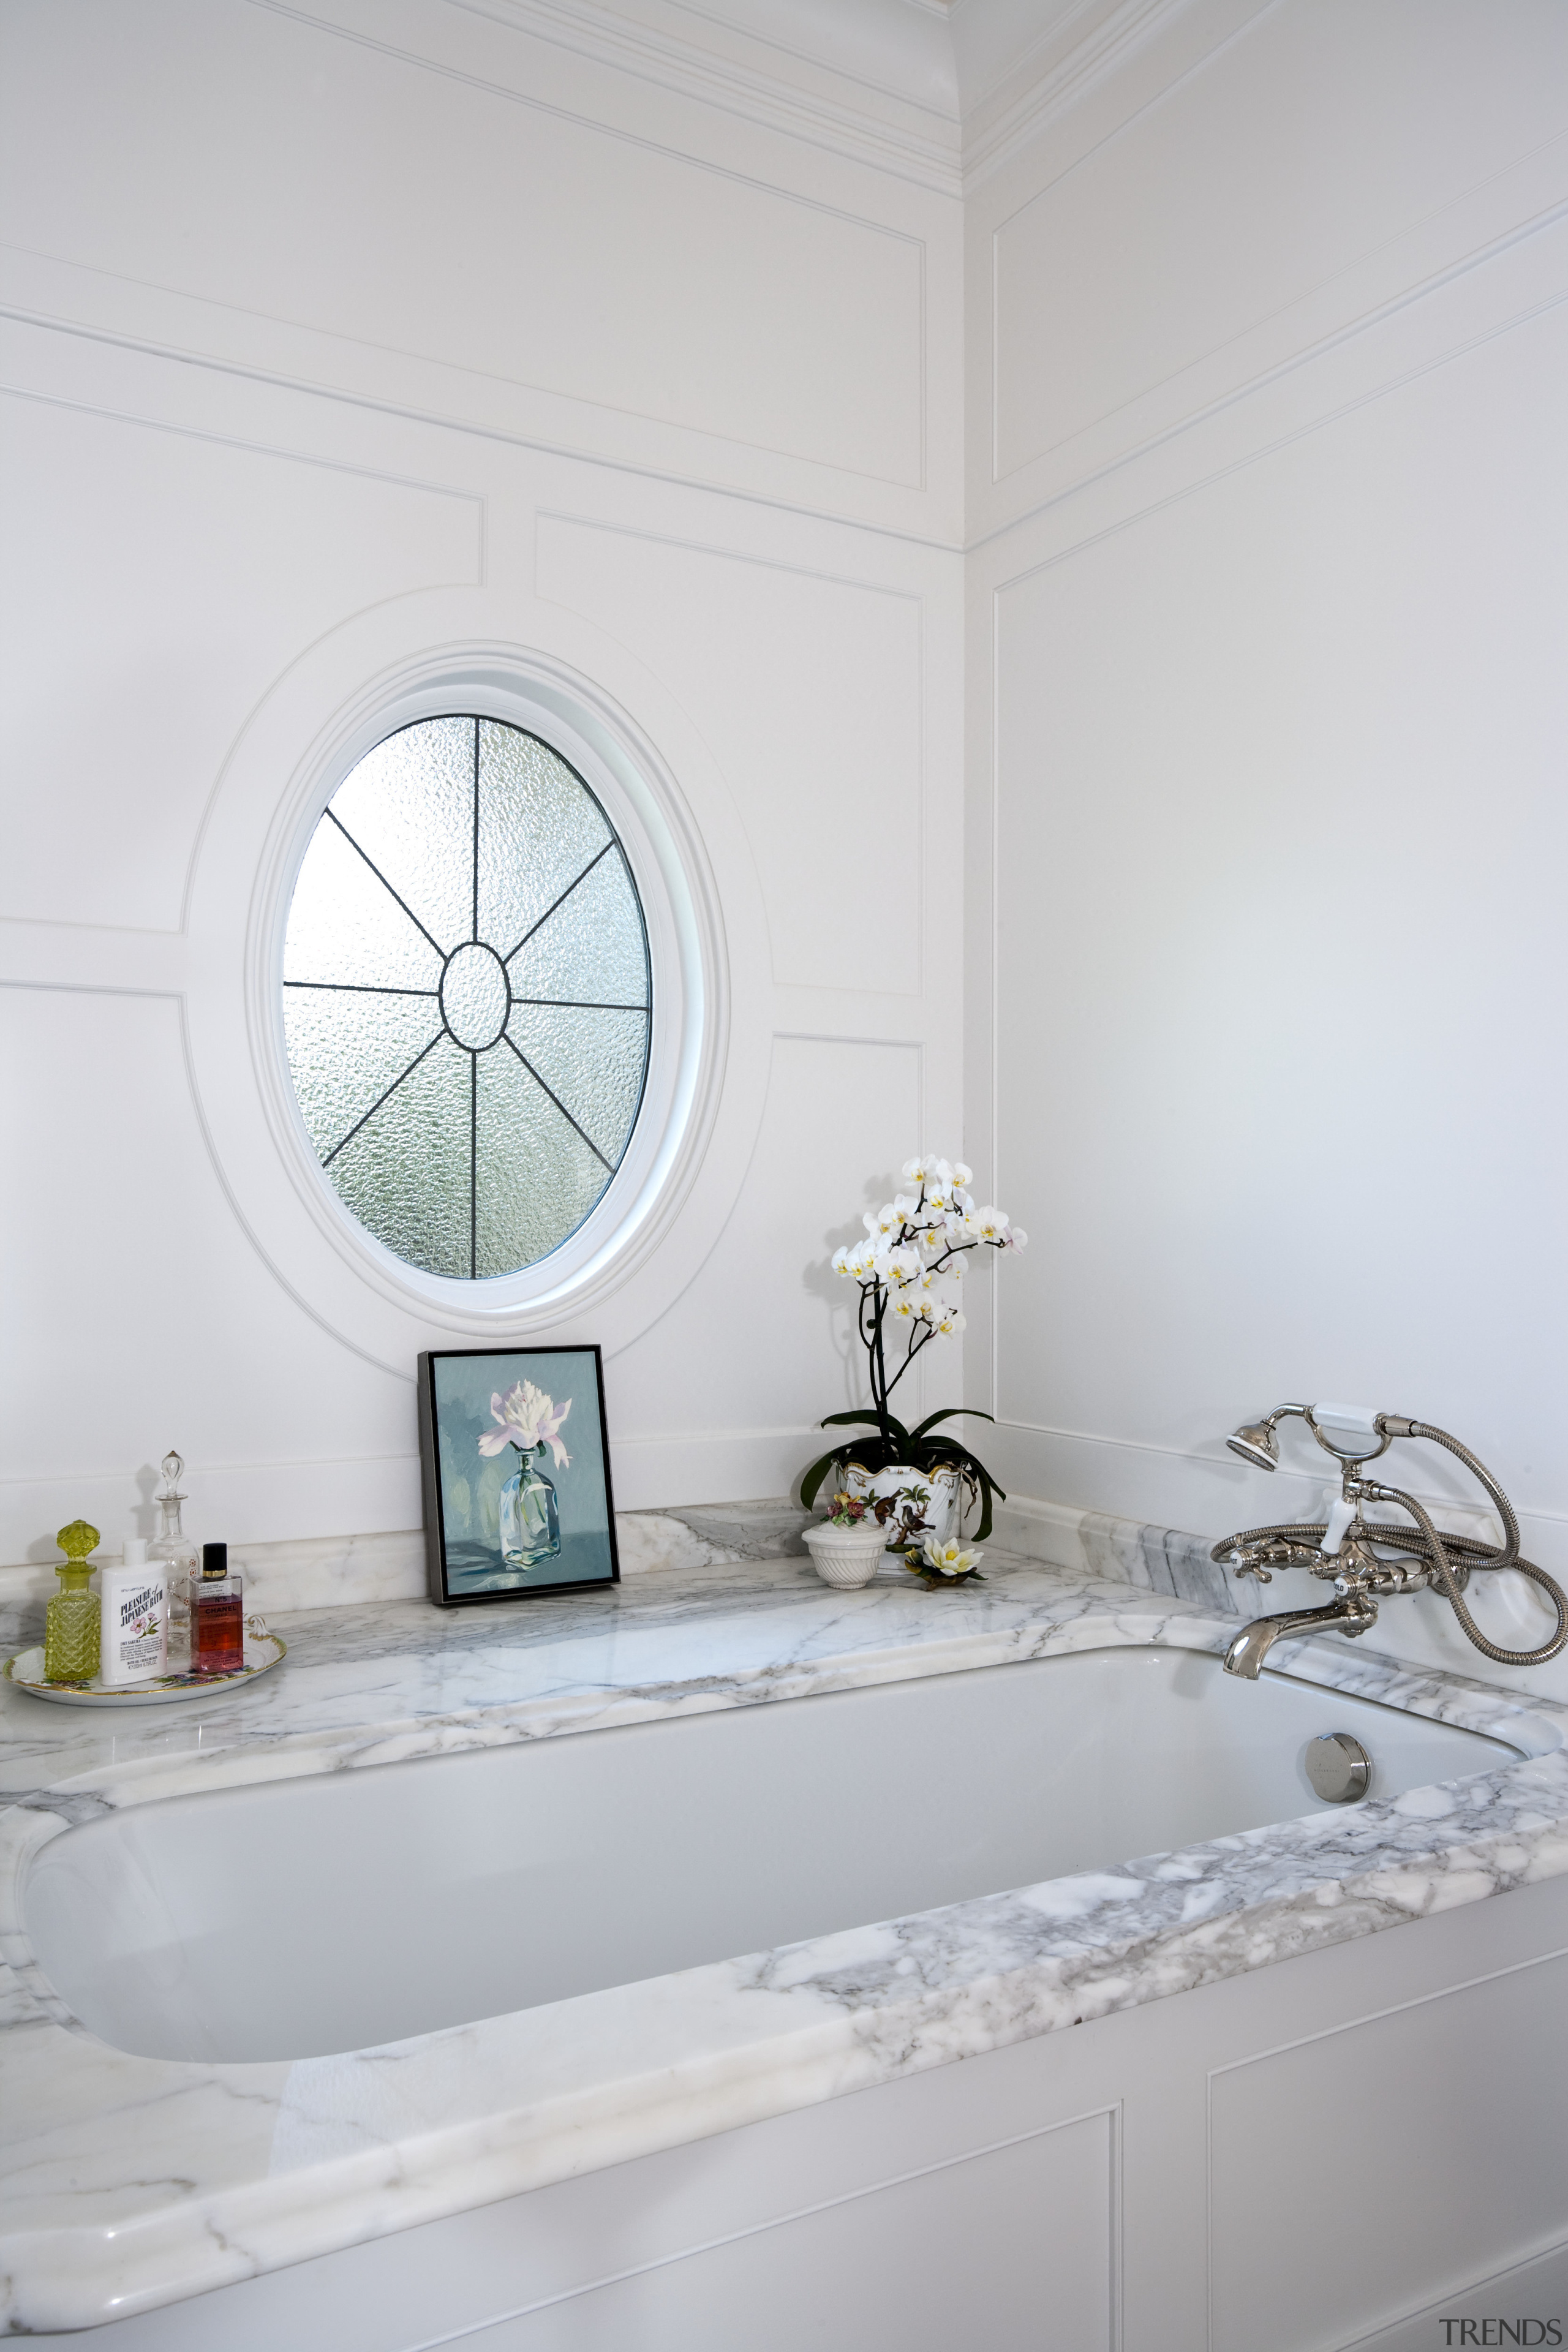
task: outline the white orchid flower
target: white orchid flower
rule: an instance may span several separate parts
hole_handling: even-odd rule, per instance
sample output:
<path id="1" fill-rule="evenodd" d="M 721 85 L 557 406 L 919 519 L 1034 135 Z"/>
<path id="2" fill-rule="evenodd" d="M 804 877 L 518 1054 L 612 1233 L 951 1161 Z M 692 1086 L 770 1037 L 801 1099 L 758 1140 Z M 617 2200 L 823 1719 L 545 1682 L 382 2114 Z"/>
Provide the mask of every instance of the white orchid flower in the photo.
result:
<path id="1" fill-rule="evenodd" d="M 863 1220 L 868 1234 L 874 1239 L 879 1239 L 896 1233 L 904 1221 L 900 1215 L 895 1203 L 887 1203 L 878 1212 L 866 1212 Z"/>
<path id="2" fill-rule="evenodd" d="M 918 1201 L 913 1197 L 900 1193 L 893 1202 L 892 1208 L 901 1224 L 910 1224 L 914 1223 L 920 1213 Z"/>
<path id="3" fill-rule="evenodd" d="M 965 1163 L 959 1161 L 952 1163 L 951 1171 L 952 1182 L 955 1188 L 967 1189 L 973 1181 L 973 1171 Z"/>
<path id="4" fill-rule="evenodd" d="M 935 1327 L 939 1335 L 945 1336 L 956 1333 L 965 1327 L 966 1318 L 955 1308 L 949 1308 L 942 1315 Z"/>
<path id="5" fill-rule="evenodd" d="M 1024 1249 L 1027 1244 L 1027 1234 L 1021 1229 L 1013 1228 L 1008 1233 L 1006 1245 L 1016 1251 Z"/>
<path id="6" fill-rule="evenodd" d="M 919 1303 L 913 1294 L 907 1290 L 902 1290 L 895 1294 L 890 1304 L 890 1312 L 893 1318 L 902 1323 L 919 1319 Z"/>
<path id="7" fill-rule="evenodd" d="M 986 1206 L 971 1212 L 971 1221 L 975 1231 L 984 1241 L 1005 1246 L 1009 1222 L 1006 1213 L 992 1206 Z"/>
<path id="8" fill-rule="evenodd" d="M 904 1181 L 923 1188 L 933 1163 L 922 1155 L 905 1161 L 900 1171 Z"/>
<path id="9" fill-rule="evenodd" d="M 965 1549 L 956 1540 L 942 1543 L 932 1535 L 927 1535 L 919 1558 L 926 1567 L 944 1576 L 956 1578 L 968 1573 L 984 1554 L 978 1549 Z"/>
<path id="10" fill-rule="evenodd" d="M 492 1420 L 500 1426 L 484 1431 L 478 1439 L 478 1448 L 485 1456 L 498 1454 L 509 1443 L 526 1454 L 549 1444 L 558 1468 L 570 1466 L 570 1458 L 557 1433 L 572 1408 L 570 1398 L 558 1409 L 552 1399 L 530 1381 L 520 1381 L 504 1396 L 494 1392 L 491 1402 Z"/>

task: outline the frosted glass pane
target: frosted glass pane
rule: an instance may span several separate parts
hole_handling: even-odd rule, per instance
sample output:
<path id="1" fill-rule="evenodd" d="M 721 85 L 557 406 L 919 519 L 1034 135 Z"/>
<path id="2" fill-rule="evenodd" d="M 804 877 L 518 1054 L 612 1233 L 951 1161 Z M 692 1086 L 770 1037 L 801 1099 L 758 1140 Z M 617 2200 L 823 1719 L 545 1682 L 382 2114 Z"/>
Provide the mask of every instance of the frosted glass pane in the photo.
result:
<path id="1" fill-rule="evenodd" d="M 609 1181 L 610 1171 L 590 1150 L 510 1051 L 505 1046 L 479 1058 L 479 1276 L 496 1275 L 538 1261 L 557 1247 L 585 1217 Z"/>
<path id="2" fill-rule="evenodd" d="M 612 836 L 598 804 L 563 760 L 537 738 L 493 722 L 480 723 L 479 931 L 505 958 Z"/>
<path id="3" fill-rule="evenodd" d="M 306 1125 L 320 1158 L 334 1150 L 439 1033 L 440 1016 L 434 998 L 384 995 L 310 987 L 284 988 L 284 1016 L 289 1066 Z"/>
<path id="4" fill-rule="evenodd" d="M 612 1165 L 619 1162 L 640 1098 L 646 1065 L 647 1016 L 643 1013 L 513 1005 L 507 1034 Z"/>
<path id="5" fill-rule="evenodd" d="M 508 963 L 513 997 L 643 1005 L 647 1002 L 647 961 L 640 911 L 626 866 L 616 849 L 612 848 Z"/>
<path id="6" fill-rule="evenodd" d="M 304 859 L 290 906 L 284 956 L 284 975 L 287 980 L 350 982 L 364 984 L 436 990 L 441 978 L 441 961 L 410 918 L 334 824 L 320 823 Z"/>
<path id="7" fill-rule="evenodd" d="M 530 1265 L 557 1248 L 594 1208 L 626 1150 L 642 1097 L 650 1029 L 646 932 L 632 876 L 604 810 L 569 764 L 539 738 L 491 719 L 452 715 L 417 723 L 376 746 L 341 785 L 307 849 L 291 907 L 285 945 L 284 1024 L 289 1066 L 304 1120 L 327 1178 L 353 1216 L 406 1263 L 457 1279 L 483 1279 Z"/>
<path id="8" fill-rule="evenodd" d="M 467 1278 L 470 1270 L 470 1057 L 443 1039 L 332 1162 L 329 1174 L 344 1202 L 360 1222 L 400 1258 L 430 1273 Z"/>
<path id="9" fill-rule="evenodd" d="M 474 719 L 452 717 L 420 723 L 388 738 L 359 762 L 329 804 L 335 816 L 433 939 L 443 955 L 474 937 Z"/>

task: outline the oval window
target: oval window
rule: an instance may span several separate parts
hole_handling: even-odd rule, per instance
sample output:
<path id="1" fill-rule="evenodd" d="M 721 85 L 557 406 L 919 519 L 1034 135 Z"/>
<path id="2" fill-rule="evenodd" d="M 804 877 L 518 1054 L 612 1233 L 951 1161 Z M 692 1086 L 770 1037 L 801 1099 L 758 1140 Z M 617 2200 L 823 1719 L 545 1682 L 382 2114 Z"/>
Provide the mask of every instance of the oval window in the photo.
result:
<path id="1" fill-rule="evenodd" d="M 626 855 L 599 800 L 575 770 L 542 737 L 488 717 L 442 716 L 403 727 L 360 760 L 339 787 L 311 835 L 290 901 L 283 962 L 284 1026 L 292 1085 L 321 1168 L 351 1213 L 401 1260 L 429 1274 L 477 1280 L 516 1273 L 553 1253 L 590 1213 L 622 1163 L 638 1114 L 647 1072 L 652 1003 L 647 926 Z"/>

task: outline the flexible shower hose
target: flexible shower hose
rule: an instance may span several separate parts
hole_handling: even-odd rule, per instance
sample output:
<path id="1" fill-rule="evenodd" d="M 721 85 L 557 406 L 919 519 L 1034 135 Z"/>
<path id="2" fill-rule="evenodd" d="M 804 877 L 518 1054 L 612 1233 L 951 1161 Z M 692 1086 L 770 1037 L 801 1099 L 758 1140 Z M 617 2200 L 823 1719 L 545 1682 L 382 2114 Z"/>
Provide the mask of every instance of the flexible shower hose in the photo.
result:
<path id="1" fill-rule="evenodd" d="M 1498 1509 L 1505 1537 L 1502 1546 L 1491 1546 L 1478 1538 L 1439 1531 L 1422 1504 L 1404 1491 L 1367 1482 L 1374 1498 L 1398 1503 L 1418 1524 L 1415 1527 L 1362 1521 L 1368 1541 L 1426 1558 L 1471 1644 L 1495 1662 L 1510 1666 L 1535 1665 L 1550 1660 L 1568 1645 L 1568 1597 L 1549 1574 L 1520 1555 L 1520 1527 L 1507 1496 L 1481 1463 L 1458 1440 L 1434 1426 L 1392 1415 L 1378 1417 L 1389 1435 L 1423 1438 L 1439 1444 L 1463 1462 L 1487 1491 Z M 1478 1627 L 1461 1595 L 1472 1569 L 1498 1570 L 1511 1567 L 1532 1580 L 1549 1595 L 1557 1616 L 1554 1633 L 1542 1646 L 1526 1651 L 1512 1651 L 1492 1643 Z M 1229 1553 L 1271 1538 L 1318 1549 L 1328 1528 L 1325 1523 L 1284 1524 L 1246 1530 L 1214 1546 L 1211 1556 L 1217 1564 Z"/>

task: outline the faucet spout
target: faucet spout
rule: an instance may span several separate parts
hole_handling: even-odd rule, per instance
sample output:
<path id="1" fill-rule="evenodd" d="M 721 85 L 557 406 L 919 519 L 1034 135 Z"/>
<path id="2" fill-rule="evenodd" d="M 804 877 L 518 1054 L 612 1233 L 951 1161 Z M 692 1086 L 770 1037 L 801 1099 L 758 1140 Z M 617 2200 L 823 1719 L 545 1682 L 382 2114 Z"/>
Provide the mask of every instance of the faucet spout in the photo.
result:
<path id="1" fill-rule="evenodd" d="M 1334 1628 L 1353 1638 L 1375 1622 L 1378 1609 L 1369 1595 L 1342 1596 L 1326 1606 L 1279 1612 L 1257 1619 L 1242 1628 L 1232 1640 L 1223 1659 L 1226 1672 L 1256 1680 L 1275 1643 Z"/>

